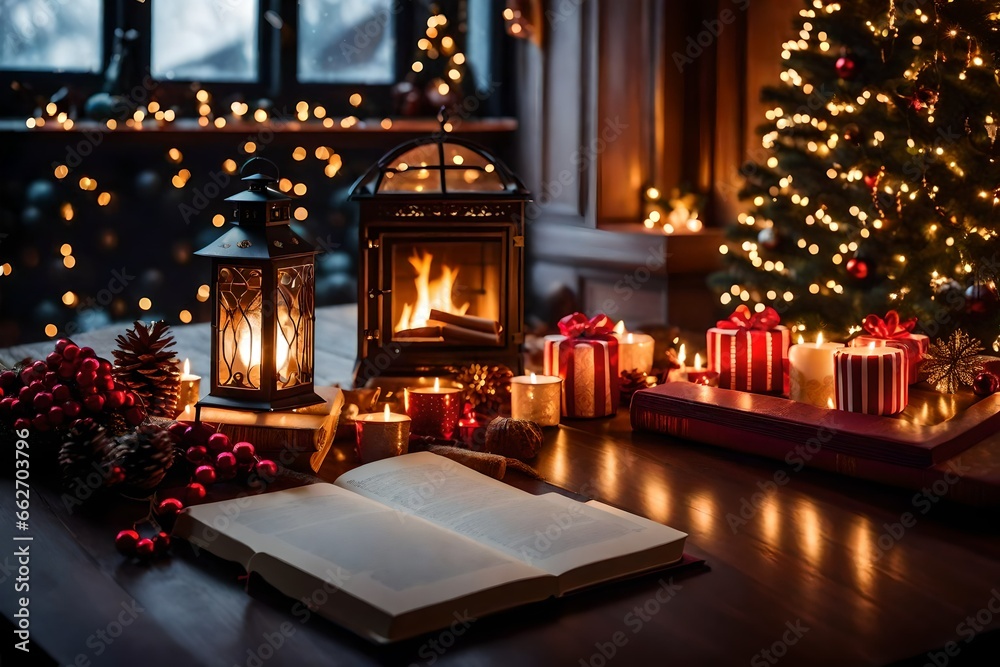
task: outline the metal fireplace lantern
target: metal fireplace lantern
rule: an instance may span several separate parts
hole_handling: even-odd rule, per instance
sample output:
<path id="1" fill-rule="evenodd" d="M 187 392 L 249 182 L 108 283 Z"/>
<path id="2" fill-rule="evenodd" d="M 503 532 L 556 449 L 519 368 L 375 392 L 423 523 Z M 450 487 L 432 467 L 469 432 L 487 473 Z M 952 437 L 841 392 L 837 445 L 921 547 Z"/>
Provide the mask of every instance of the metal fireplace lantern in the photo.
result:
<path id="1" fill-rule="evenodd" d="M 383 156 L 354 186 L 351 198 L 360 204 L 359 313 L 358 364 L 355 375 L 355 386 L 379 383 L 390 377 L 448 376 L 450 369 L 473 363 L 500 363 L 518 372 L 524 367 L 520 349 L 523 342 L 524 212 L 531 195 L 509 168 L 484 148 L 443 132 L 403 143 Z"/>
<path id="2" fill-rule="evenodd" d="M 290 228 L 290 198 L 268 186 L 278 180 L 276 164 L 262 158 L 252 158 L 240 169 L 248 189 L 226 199 L 234 205 L 232 223 L 234 227 L 216 241 L 195 254 L 212 258 L 213 327 L 211 345 L 210 394 L 197 405 L 225 408 L 265 411 L 290 409 L 324 402 L 314 391 L 314 326 L 315 322 L 314 263 L 317 251 Z M 275 176 L 263 173 L 260 169 L 265 163 L 274 168 Z"/>

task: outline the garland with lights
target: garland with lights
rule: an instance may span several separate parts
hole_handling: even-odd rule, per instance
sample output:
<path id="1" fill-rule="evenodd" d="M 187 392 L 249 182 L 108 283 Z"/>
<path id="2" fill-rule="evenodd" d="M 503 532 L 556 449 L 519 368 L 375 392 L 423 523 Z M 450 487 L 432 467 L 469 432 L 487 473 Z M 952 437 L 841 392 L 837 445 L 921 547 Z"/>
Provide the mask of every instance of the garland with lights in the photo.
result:
<path id="1" fill-rule="evenodd" d="M 830 329 L 836 336 L 856 333 L 861 315 L 890 307 L 918 317 L 923 328 L 936 335 L 962 328 L 992 341 L 1000 323 L 998 288 L 1000 249 L 995 222 L 1000 202 L 1000 147 L 995 143 L 1000 106 L 1000 14 L 993 3 L 983 1 L 906 3 L 889 0 L 809 0 L 796 21 L 796 37 L 782 44 L 782 85 L 765 88 L 761 97 L 770 105 L 761 129 L 762 148 L 744 168 L 744 196 L 751 206 L 731 229 L 721 248 L 728 268 L 711 279 L 723 307 L 739 301 L 774 305 L 794 329 Z"/>

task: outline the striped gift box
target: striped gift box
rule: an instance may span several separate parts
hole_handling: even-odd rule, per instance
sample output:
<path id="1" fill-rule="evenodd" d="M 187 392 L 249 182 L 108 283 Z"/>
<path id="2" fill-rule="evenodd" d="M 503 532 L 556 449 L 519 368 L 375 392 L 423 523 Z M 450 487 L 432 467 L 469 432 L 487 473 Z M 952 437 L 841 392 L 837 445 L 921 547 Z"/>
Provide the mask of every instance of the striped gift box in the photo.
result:
<path id="1" fill-rule="evenodd" d="M 790 331 L 782 325 L 767 330 L 746 328 L 710 328 L 707 333 L 707 349 L 709 369 L 719 373 L 719 387 L 756 393 L 782 393 L 784 389 L 784 370 L 787 365 Z"/>
<path id="2" fill-rule="evenodd" d="M 617 339 L 612 336 L 585 338 L 572 338 L 561 335 L 547 335 L 544 340 L 544 374 L 562 378 L 562 416 L 574 418 L 598 418 L 616 414 L 619 402 L 618 387 Z"/>
<path id="3" fill-rule="evenodd" d="M 884 346 L 880 347 L 852 347 L 836 350 L 834 354 L 835 400 L 836 408 L 841 410 L 878 415 L 891 415 L 902 411 L 908 403 L 909 367 L 905 350 Z"/>

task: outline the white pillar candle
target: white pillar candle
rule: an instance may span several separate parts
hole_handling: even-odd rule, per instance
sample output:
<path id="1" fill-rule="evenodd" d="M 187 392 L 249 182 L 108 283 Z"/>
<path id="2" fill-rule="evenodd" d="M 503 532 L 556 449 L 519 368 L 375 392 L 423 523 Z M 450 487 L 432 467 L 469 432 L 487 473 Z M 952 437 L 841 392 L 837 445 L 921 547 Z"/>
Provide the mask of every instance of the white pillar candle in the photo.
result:
<path id="1" fill-rule="evenodd" d="M 531 373 L 530 375 L 514 377 L 511 381 L 511 406 L 513 418 L 533 421 L 542 427 L 558 425 L 560 420 L 561 406 L 562 378 L 555 376 L 538 375 Z"/>
<path id="2" fill-rule="evenodd" d="M 646 373 L 650 373 L 653 366 L 653 358 L 655 342 L 652 336 L 646 334 L 626 332 L 623 320 L 615 328 L 615 334 L 618 341 L 618 365 L 619 371 L 630 371 L 635 370 Z"/>
<path id="3" fill-rule="evenodd" d="M 824 342 L 820 332 L 815 343 L 805 343 L 799 336 L 799 343 L 789 348 L 789 376 L 790 386 L 789 397 L 793 400 L 811 404 L 819 407 L 833 408 L 835 404 L 834 352 L 844 347 L 842 343 Z"/>
<path id="4" fill-rule="evenodd" d="M 200 376 L 194 375 L 190 373 L 190 364 L 189 359 L 185 359 L 182 372 L 180 375 L 180 381 L 178 393 L 177 409 L 179 412 L 177 419 L 181 420 L 189 418 L 187 408 L 191 407 L 193 413 L 193 406 L 199 401 L 200 395 Z"/>
<path id="5" fill-rule="evenodd" d="M 407 453 L 411 420 L 409 416 L 390 412 L 390 408 L 386 404 L 384 412 L 357 415 L 354 420 L 356 427 L 356 449 L 359 459 L 364 463 Z"/>

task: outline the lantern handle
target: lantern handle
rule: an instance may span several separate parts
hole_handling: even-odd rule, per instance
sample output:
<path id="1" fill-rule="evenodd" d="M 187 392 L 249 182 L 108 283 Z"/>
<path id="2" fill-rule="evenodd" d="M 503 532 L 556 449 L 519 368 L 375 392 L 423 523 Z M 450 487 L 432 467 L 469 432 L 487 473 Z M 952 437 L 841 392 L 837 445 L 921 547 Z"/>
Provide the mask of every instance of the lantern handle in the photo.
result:
<path id="1" fill-rule="evenodd" d="M 280 172 L 278 166 L 272 161 L 266 158 L 255 156 L 247 160 L 240 169 L 240 175 L 243 176 L 248 166 L 255 161 L 261 161 L 270 164 L 274 169 L 273 181 L 278 181 L 280 177 Z M 256 174 L 262 174 L 265 172 L 257 171 Z"/>

